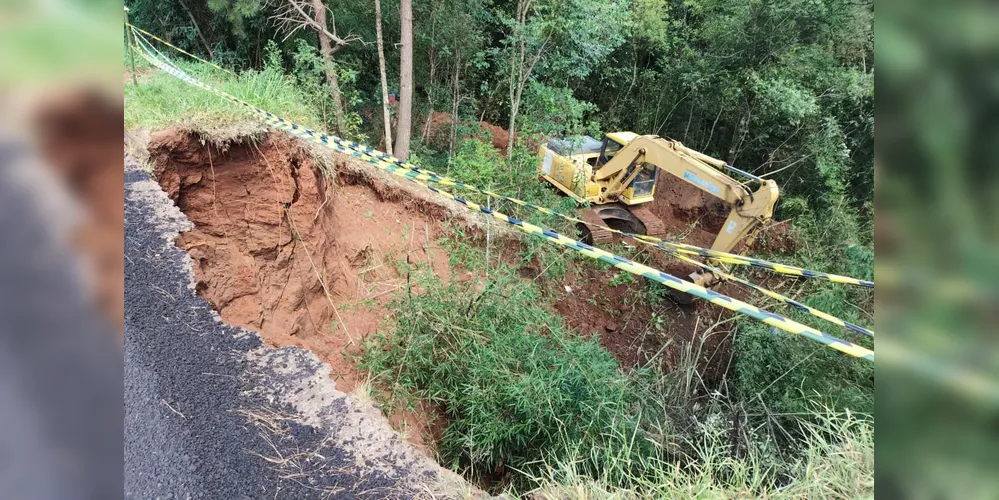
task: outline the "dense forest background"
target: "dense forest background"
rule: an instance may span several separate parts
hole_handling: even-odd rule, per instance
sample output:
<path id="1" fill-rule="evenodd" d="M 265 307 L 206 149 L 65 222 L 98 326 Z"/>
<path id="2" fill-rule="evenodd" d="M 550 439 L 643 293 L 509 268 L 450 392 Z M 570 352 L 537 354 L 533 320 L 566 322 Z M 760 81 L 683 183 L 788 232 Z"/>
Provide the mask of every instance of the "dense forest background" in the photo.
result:
<path id="1" fill-rule="evenodd" d="M 517 137 L 627 130 L 670 137 L 748 171 L 776 179 L 782 190 L 781 217 L 789 218 L 848 206 L 858 217 L 851 234 L 869 244 L 873 193 L 874 110 L 873 1 L 833 0 L 784 0 L 778 1 L 554 0 L 482 1 L 429 0 L 413 3 L 413 137 L 422 137 L 430 111 L 453 113 L 470 127 L 482 120 L 508 129 L 515 107 Z M 335 109 L 322 77 L 324 71 L 317 32 L 307 27 L 291 33 L 277 19 L 286 6 L 281 0 L 179 0 L 175 2 L 129 1 L 133 22 L 223 66 L 235 68 L 261 68 L 274 56 L 309 89 L 325 110 Z M 329 128 L 377 143 L 383 136 L 375 9 L 375 2 L 328 2 L 327 27 L 346 43 L 332 54 L 345 113 L 340 124 L 332 111 L 323 115 Z M 398 96 L 400 85 L 400 4 L 390 0 L 381 5 L 388 91 Z"/>

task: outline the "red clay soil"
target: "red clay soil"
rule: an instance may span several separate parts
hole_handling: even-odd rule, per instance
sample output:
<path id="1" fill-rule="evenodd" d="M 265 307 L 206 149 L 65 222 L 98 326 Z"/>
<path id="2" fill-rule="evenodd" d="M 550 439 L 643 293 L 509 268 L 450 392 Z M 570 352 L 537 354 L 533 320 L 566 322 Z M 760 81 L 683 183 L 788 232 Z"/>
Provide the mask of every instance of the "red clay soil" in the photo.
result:
<path id="1" fill-rule="evenodd" d="M 448 147 L 452 121 L 452 116 L 448 113 L 434 111 L 430 117 L 429 130 L 429 137 L 432 143 L 445 149 Z M 483 139 L 490 138 L 494 147 L 498 150 L 502 151 L 506 150 L 509 138 L 509 134 L 507 130 L 499 126 L 480 120 L 479 125 L 482 131 L 480 137 Z M 462 137 L 458 139 L 464 139 L 468 137 Z"/>
<path id="2" fill-rule="evenodd" d="M 656 186 L 655 199 L 650 205 L 650 210 L 663 221 L 667 232 L 667 238 L 710 249 L 729 214 L 729 210 L 724 202 L 681 180 L 669 175 L 661 175 Z M 764 225 L 759 232 L 755 242 L 749 249 L 740 243 L 731 252 L 749 255 L 760 252 L 775 253 L 792 253 L 797 246 L 797 240 L 788 222 L 771 222 Z M 676 261 L 658 251 L 652 261 L 652 265 L 682 278 L 700 270 L 697 266 Z"/>
<path id="3" fill-rule="evenodd" d="M 625 370 L 654 365 L 668 371 L 680 364 L 688 345 L 698 357 L 698 366 L 707 384 L 717 382 L 724 376 L 731 359 L 731 333 L 728 328 L 717 327 L 708 332 L 709 327 L 719 319 L 719 310 L 713 306 L 699 301 L 685 307 L 667 299 L 654 304 L 649 302 L 646 285 L 637 280 L 611 287 L 608 282 L 617 274 L 590 268 L 570 280 L 571 291 L 556 300 L 555 309 L 577 333 L 584 335 L 598 335 L 601 345 L 611 352 Z M 674 273 L 678 271 L 667 265 L 664 271 Z"/>
<path id="4" fill-rule="evenodd" d="M 687 243 L 704 247 L 710 247 L 728 215 L 728 210 L 723 201 L 706 194 L 701 190 L 678 178 L 665 174 L 661 174 L 656 186 L 655 199 L 650 205 L 649 209 L 665 223 L 668 234 L 674 239 L 681 239 Z"/>
<path id="5" fill-rule="evenodd" d="M 656 186 L 655 199 L 650 205 L 650 210 L 664 221 L 668 232 L 672 237 L 694 245 L 710 248 L 729 214 L 729 210 L 725 203 L 679 179 L 668 175 L 661 175 Z M 770 222 L 761 229 L 754 247 L 747 250 L 737 247 L 733 252 L 793 252 L 797 244 L 790 226 L 785 222 Z"/>
<path id="6" fill-rule="evenodd" d="M 428 266 L 439 276 L 451 276 L 446 252 L 434 246 L 441 232 L 440 221 L 450 216 L 446 208 L 417 198 L 343 165 L 336 165 L 336 182 L 331 182 L 304 149 L 283 134 L 270 133 L 257 142 L 231 143 L 224 152 L 185 132 L 169 130 L 153 134 L 148 147 L 160 184 L 195 225 L 195 229 L 178 237 L 177 245 L 191 253 L 198 293 L 208 300 L 226 322 L 259 332 L 268 344 L 279 346 L 295 345 L 310 350 L 332 366 L 339 389 L 349 392 L 364 380 L 351 361 L 362 339 L 375 332 L 393 312 L 386 305 L 394 293 L 406 286 L 407 256 L 412 266 Z M 554 308 L 581 335 L 599 334 L 601 343 L 627 370 L 655 362 L 668 369 L 679 364 L 691 345 L 708 384 L 720 380 L 731 362 L 731 337 L 725 323 L 711 328 L 728 313 L 702 301 L 685 307 L 666 300 L 654 305 L 646 302 L 645 284 L 637 281 L 616 286 L 607 286 L 617 272 L 587 268 L 566 280 L 572 291 L 557 298 Z M 709 246 L 725 218 L 724 209 L 682 181 L 668 183 L 661 179 L 652 210 L 666 222 L 668 231 L 694 244 Z M 394 425 L 410 427 L 409 439 L 419 446 L 441 431 L 440 423 L 428 423 L 423 415 L 399 414 L 389 416 Z M 686 276 L 694 269 L 657 255 L 652 263 L 677 276 Z M 516 242 L 508 241 L 493 248 L 505 255 L 517 255 Z M 744 292 L 726 287 L 719 291 L 740 294 Z M 468 272 L 456 279 L 471 279 Z"/>
<path id="7" fill-rule="evenodd" d="M 407 257 L 413 269 L 428 266 L 438 275 L 449 275 L 447 255 L 434 245 L 439 235 L 437 219 L 447 212 L 442 208 L 395 193 L 376 180 L 357 175 L 342 175 L 333 184 L 307 153 L 283 134 L 270 133 L 257 143 L 230 144 L 225 152 L 205 144 L 191 134 L 170 130 L 153 134 L 148 146 L 158 182 L 196 227 L 178 237 L 176 245 L 188 251 L 193 261 L 197 293 L 208 300 L 227 323 L 259 332 L 268 344 L 276 346 L 294 345 L 310 350 L 332 366 L 338 389 L 350 393 L 363 379 L 350 358 L 360 352 L 360 341 L 378 330 L 383 319 L 391 315 L 386 302 L 407 283 Z M 416 428 L 408 434 L 417 446 L 428 425 L 417 415 L 394 415 L 395 424 Z"/>
<path id="8" fill-rule="evenodd" d="M 698 356 L 698 365 L 704 379 L 709 384 L 721 380 L 731 363 L 731 332 L 728 323 L 715 324 L 731 316 L 728 312 L 699 300 L 685 307 L 668 300 L 654 306 L 642 301 L 644 283 L 633 282 L 613 287 L 607 285 L 617 272 L 590 271 L 569 281 L 572 290 L 556 302 L 556 310 L 580 334 L 599 334 L 601 344 L 616 357 L 624 368 L 629 369 L 655 362 L 667 370 L 681 362 L 685 353 L 692 352 Z M 664 174 L 658 181 L 655 200 L 649 209 L 664 221 L 669 238 L 710 249 L 728 214 L 725 203 L 680 180 Z M 768 223 L 761 231 L 756 243 L 747 252 L 792 252 L 798 244 L 788 223 Z M 650 253 L 650 264 L 677 277 L 686 278 L 700 268 L 673 259 L 661 252 Z M 730 284 L 724 284 L 715 290 L 742 300 L 754 299 L 744 288 Z"/>
<path id="9" fill-rule="evenodd" d="M 121 336 L 123 324 L 124 262 L 122 258 L 122 243 L 124 235 L 124 210 L 122 200 L 123 171 L 120 145 L 122 129 L 122 114 L 121 101 L 116 102 L 98 93 L 83 91 L 72 91 L 64 94 L 50 96 L 37 111 L 34 124 L 40 151 L 50 166 L 61 178 L 86 211 L 84 220 L 74 233 L 74 242 L 79 252 L 84 255 L 92 270 L 89 274 L 94 278 L 96 304 Z"/>

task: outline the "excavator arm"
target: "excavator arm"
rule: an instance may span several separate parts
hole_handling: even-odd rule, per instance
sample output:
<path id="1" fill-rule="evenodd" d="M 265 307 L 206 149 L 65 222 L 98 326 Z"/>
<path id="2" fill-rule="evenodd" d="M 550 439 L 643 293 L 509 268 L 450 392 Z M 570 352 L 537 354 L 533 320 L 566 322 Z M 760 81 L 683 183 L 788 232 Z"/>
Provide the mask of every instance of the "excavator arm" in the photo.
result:
<path id="1" fill-rule="evenodd" d="M 749 245 L 755 237 L 756 231 L 763 222 L 771 218 L 779 193 L 776 183 L 772 180 L 758 179 L 760 185 L 754 192 L 745 184 L 724 173 L 722 169 L 731 168 L 725 162 L 688 148 L 679 142 L 651 135 L 636 137 L 604 163 L 597 166 L 593 173 L 593 178 L 601 187 L 601 198 L 606 202 L 617 200 L 641 171 L 651 165 L 725 202 L 731 210 L 711 249 L 728 252 L 744 239 Z"/>

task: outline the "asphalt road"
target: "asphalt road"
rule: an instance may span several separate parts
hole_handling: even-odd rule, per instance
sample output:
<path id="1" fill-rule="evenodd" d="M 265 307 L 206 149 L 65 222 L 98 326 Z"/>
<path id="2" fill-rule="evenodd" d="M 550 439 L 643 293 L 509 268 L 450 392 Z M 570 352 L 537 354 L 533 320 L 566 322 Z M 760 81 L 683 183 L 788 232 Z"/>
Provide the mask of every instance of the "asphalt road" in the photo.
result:
<path id="1" fill-rule="evenodd" d="M 140 499 L 343 498 L 409 498 L 427 493 L 446 498 L 451 478 L 435 464 L 400 441 L 374 410 L 337 391 L 329 377 L 329 367 L 321 364 L 312 354 L 297 348 L 270 349 L 262 345 L 256 334 L 221 323 L 208 304 L 194 293 L 188 256 L 171 244 L 172 236 L 190 224 L 144 171 L 126 165 L 125 184 L 124 461 L 124 497 Z"/>

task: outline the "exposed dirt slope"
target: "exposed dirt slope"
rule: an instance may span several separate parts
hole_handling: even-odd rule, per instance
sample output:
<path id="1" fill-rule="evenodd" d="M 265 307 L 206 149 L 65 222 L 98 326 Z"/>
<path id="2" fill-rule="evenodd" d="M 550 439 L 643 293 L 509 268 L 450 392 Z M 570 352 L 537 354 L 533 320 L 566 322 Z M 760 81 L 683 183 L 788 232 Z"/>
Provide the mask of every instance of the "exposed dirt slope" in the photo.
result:
<path id="1" fill-rule="evenodd" d="M 349 392 L 365 381 L 352 362 L 361 340 L 377 331 L 393 313 L 387 301 L 410 286 L 409 274 L 423 267 L 446 279 L 458 271 L 457 279 L 469 279 L 474 273 L 450 269 L 446 252 L 436 246 L 444 220 L 457 221 L 481 241 L 481 219 L 453 203 L 436 199 L 428 192 L 380 175 L 344 156 L 334 156 L 334 164 L 320 163 L 301 144 L 278 132 L 230 143 L 222 149 L 186 132 L 168 130 L 152 134 L 148 147 L 158 182 L 196 227 L 177 238 L 177 245 L 189 252 L 194 262 L 198 293 L 209 301 L 227 323 L 255 330 L 271 345 L 305 347 L 332 366 L 338 389 Z M 670 367 L 682 363 L 690 344 L 709 382 L 721 379 L 731 359 L 729 331 L 722 325 L 703 335 L 721 317 L 718 310 L 704 303 L 682 308 L 669 301 L 651 304 L 639 281 L 609 286 L 616 273 L 583 267 L 553 288 L 573 291 L 558 295 L 554 309 L 581 335 L 599 334 L 601 342 L 627 370 L 654 362 Z M 725 217 L 724 208 L 685 183 L 661 179 L 653 209 L 673 234 L 697 245 L 709 246 Z M 440 428 L 417 414 L 390 415 L 397 427 L 408 427 L 411 441 L 418 445 Z M 495 249 L 516 266 L 517 245 L 501 225 L 492 224 Z M 652 263 L 675 275 L 685 276 L 694 269 L 657 254 Z M 545 262 L 528 263 L 525 279 L 536 279 Z"/>
<path id="2" fill-rule="evenodd" d="M 198 293 L 207 299 L 227 323 L 255 330 L 274 346 L 296 345 L 310 350 L 331 364 L 338 389 L 349 392 L 364 380 L 354 368 L 350 357 L 358 352 L 360 340 L 378 330 L 381 320 L 392 315 L 386 304 L 394 292 L 406 288 L 409 269 L 429 268 L 441 276 L 450 275 L 446 255 L 435 243 L 439 235 L 439 220 L 449 217 L 450 207 L 407 196 L 382 181 L 355 173 L 341 164 L 336 184 L 328 179 L 307 152 L 282 134 L 268 134 L 257 143 L 231 144 L 226 151 L 206 145 L 190 134 L 170 130 L 153 134 L 148 147 L 161 186 L 195 225 L 195 229 L 178 236 L 177 245 L 189 252 L 194 262 Z M 411 425 L 426 425 L 414 420 Z"/>

